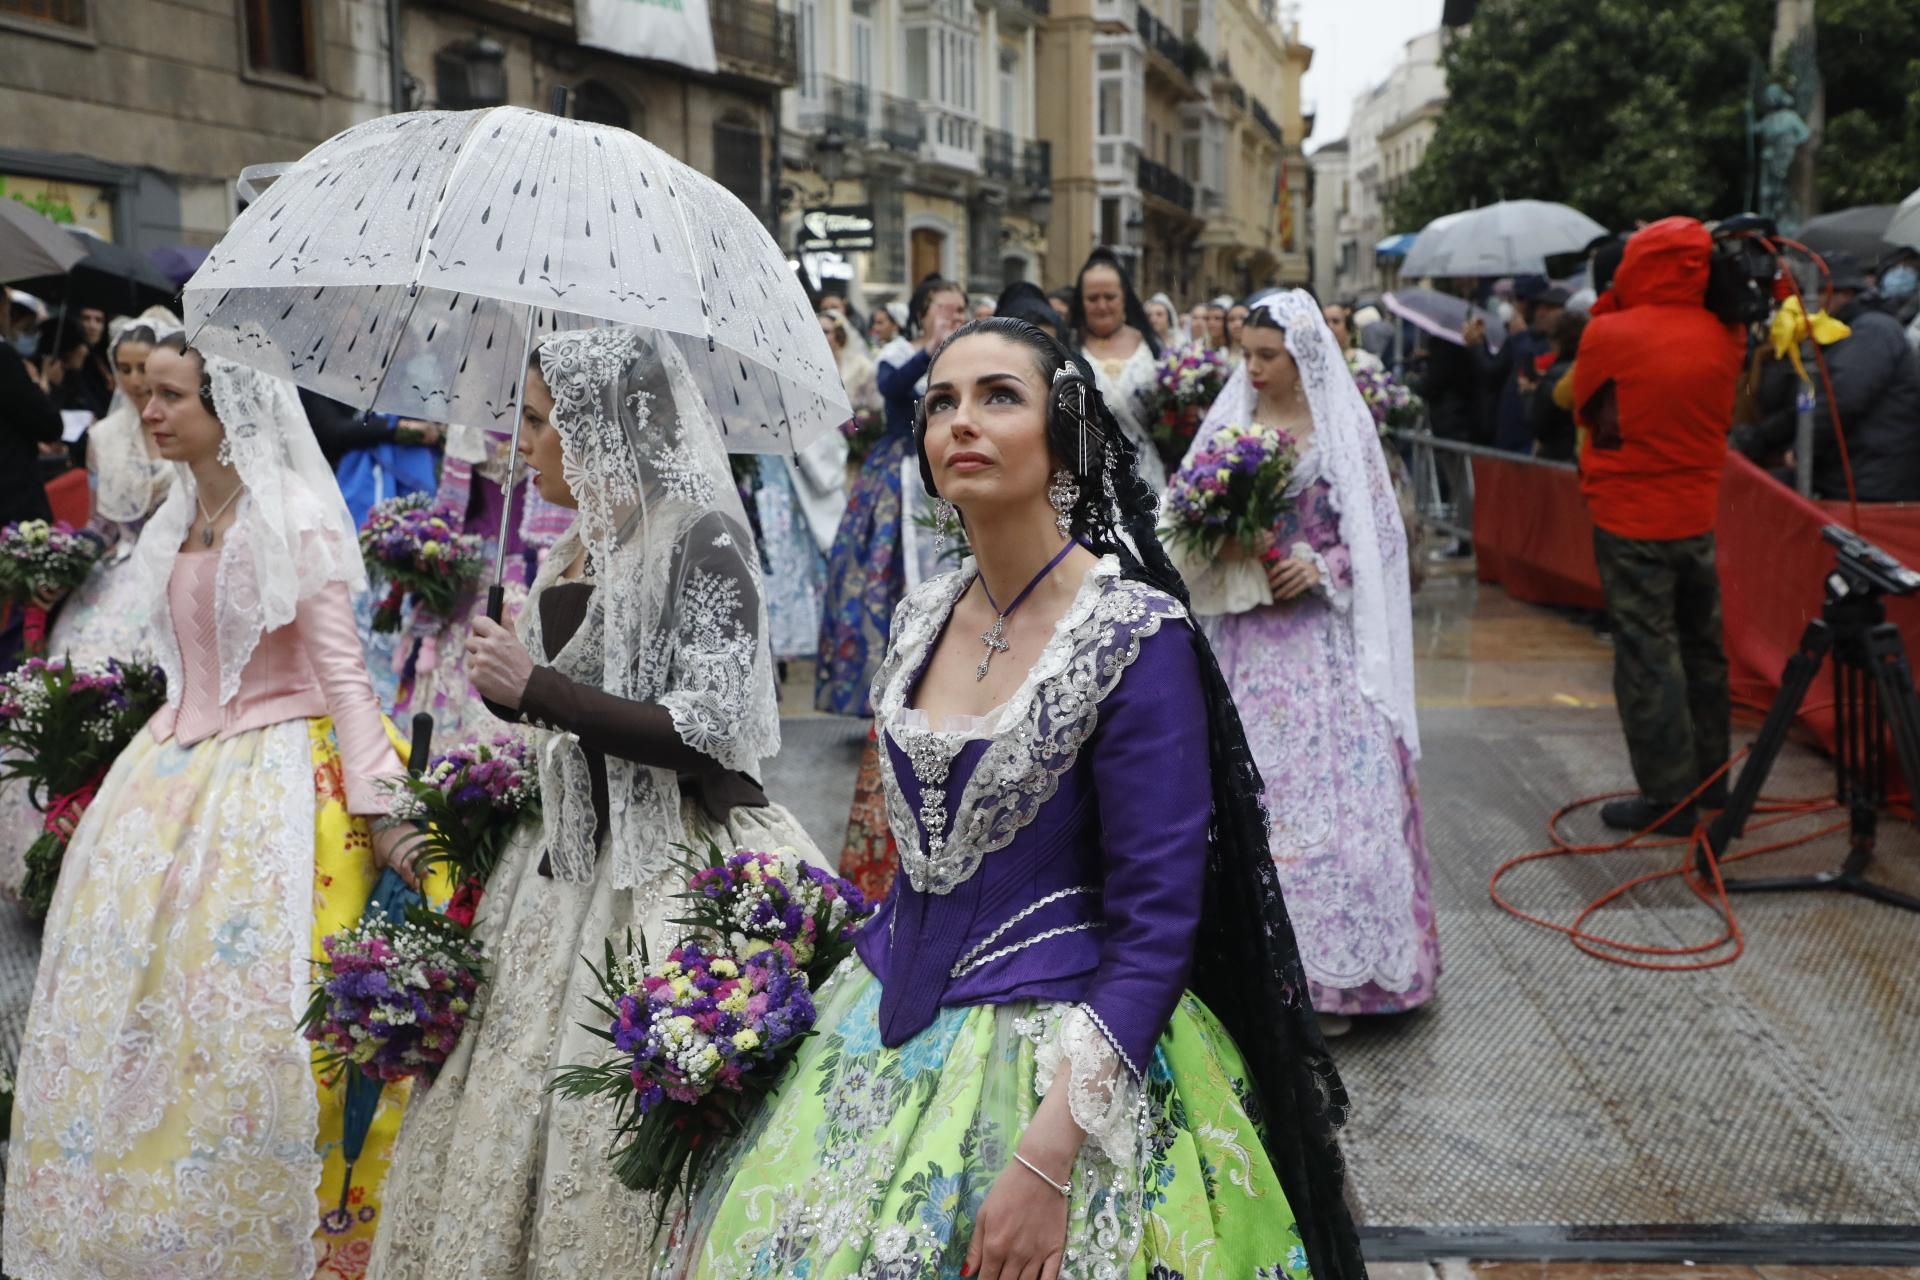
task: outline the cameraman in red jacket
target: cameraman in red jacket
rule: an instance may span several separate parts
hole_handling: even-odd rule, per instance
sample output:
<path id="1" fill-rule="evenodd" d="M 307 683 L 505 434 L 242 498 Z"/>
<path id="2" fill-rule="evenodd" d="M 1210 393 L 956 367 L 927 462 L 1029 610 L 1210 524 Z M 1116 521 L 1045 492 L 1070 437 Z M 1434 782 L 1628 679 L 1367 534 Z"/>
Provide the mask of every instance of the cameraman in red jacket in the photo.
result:
<path id="1" fill-rule="evenodd" d="M 1596 302 L 1574 366 L 1574 401 L 1589 432 L 1580 456 L 1582 492 L 1595 527 L 1595 555 L 1615 634 L 1615 695 L 1640 796 L 1604 806 L 1602 820 L 1615 829 L 1687 835 L 1697 819 L 1691 804 L 1660 822 L 1729 759 L 1730 703 L 1714 536 L 1719 488 L 1745 351 L 1744 333 L 1707 308 L 1714 244 L 1703 223 L 1678 216 L 1653 223 L 1630 237 L 1611 291 Z M 1711 808 L 1724 805 L 1724 778 L 1702 798 Z"/>

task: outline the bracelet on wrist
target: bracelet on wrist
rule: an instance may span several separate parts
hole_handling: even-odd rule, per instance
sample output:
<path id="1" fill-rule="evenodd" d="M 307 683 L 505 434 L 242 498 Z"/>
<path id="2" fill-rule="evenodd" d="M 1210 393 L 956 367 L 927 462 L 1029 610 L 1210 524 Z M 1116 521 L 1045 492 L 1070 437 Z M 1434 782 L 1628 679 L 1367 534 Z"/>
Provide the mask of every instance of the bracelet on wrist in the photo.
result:
<path id="1" fill-rule="evenodd" d="M 1058 1182 L 1027 1159 L 1016 1150 L 1013 1154 L 1018 1163 L 1065 1198 L 1071 1198 L 1071 1181 Z"/>

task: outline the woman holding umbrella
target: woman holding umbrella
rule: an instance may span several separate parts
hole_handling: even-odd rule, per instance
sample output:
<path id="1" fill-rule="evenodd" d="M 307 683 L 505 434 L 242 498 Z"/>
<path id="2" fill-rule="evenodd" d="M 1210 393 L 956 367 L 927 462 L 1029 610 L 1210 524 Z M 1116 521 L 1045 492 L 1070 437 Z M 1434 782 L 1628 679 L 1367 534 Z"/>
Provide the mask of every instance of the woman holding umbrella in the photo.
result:
<path id="1" fill-rule="evenodd" d="M 643 1275 L 657 1205 L 624 1189 L 603 1167 L 608 1118 L 602 1108 L 545 1094 L 556 1064 L 591 1058 L 601 1043 L 579 1024 L 599 986 L 583 957 L 628 934 L 658 945 L 684 882 L 680 847 L 794 847 L 819 860 L 802 828 L 782 807 L 770 804 L 751 775 L 779 749 L 777 706 L 757 556 L 719 432 L 679 352 L 657 333 L 622 327 L 562 333 L 542 341 L 527 379 L 520 451 L 541 494 L 578 512 L 573 528 L 549 552 L 522 615 L 519 639 L 482 618 L 468 644 L 471 679 L 502 712 L 546 731 L 539 740 L 544 827 L 514 842 L 493 875 L 473 925 L 495 963 L 483 1018 L 471 1023 L 431 1088 L 413 1101 L 405 1123 L 369 1273 L 390 1280 Z"/>
<path id="2" fill-rule="evenodd" d="M 113 765 L 73 835 L 49 915 L 21 1052 L 4 1230 L 5 1269 L 20 1280 L 188 1275 L 226 1280 L 293 1280 L 361 1275 L 394 1118 L 376 1124 L 350 1193 L 357 1214 L 338 1235 L 321 1232 L 316 1187 L 333 1194 L 341 1182 L 339 1090 L 317 1082 L 311 1050 L 298 1025 L 317 940 L 359 917 L 380 859 L 396 855 L 404 833 L 384 818 L 401 762 L 387 740 L 354 631 L 349 592 L 366 588 L 355 532 L 290 386 L 227 360 L 194 352 L 177 334 L 159 340 L 148 360 L 147 429 L 180 476 L 141 537 L 134 561 L 170 701 Z"/>

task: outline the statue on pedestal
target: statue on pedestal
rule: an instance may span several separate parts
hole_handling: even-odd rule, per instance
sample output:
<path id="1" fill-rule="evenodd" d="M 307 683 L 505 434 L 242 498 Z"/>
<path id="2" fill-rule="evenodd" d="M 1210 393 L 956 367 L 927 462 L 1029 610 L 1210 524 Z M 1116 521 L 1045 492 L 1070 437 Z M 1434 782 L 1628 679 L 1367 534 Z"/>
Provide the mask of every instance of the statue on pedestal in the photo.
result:
<path id="1" fill-rule="evenodd" d="M 1753 126 L 1757 155 L 1757 212 L 1774 220 L 1781 231 L 1791 233 L 1802 221 L 1802 212 L 1793 197 L 1792 180 L 1794 161 L 1811 136 L 1811 129 L 1796 108 L 1794 95 L 1780 84 L 1770 84 L 1763 95 L 1765 113 Z"/>

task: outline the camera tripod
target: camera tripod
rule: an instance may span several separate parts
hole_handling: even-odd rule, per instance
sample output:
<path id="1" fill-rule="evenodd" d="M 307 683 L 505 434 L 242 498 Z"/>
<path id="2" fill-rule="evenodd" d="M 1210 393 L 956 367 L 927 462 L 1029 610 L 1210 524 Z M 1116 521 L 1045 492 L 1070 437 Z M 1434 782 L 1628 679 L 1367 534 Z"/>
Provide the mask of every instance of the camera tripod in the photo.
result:
<path id="1" fill-rule="evenodd" d="M 1827 537 L 1842 549 L 1839 568 L 1828 577 L 1822 615 L 1808 624 L 1724 812 L 1708 827 L 1707 840 L 1716 859 L 1741 835 L 1818 671 L 1831 657 L 1835 698 L 1835 749 L 1836 801 L 1851 813 L 1850 848 L 1839 869 L 1811 875 L 1747 880 L 1724 879 L 1727 891 L 1774 892 L 1821 889 L 1853 894 L 1919 912 L 1920 899 L 1866 878 L 1876 848 L 1878 819 L 1886 798 L 1886 741 L 1890 737 L 1910 799 L 1920 804 L 1920 702 L 1901 634 L 1886 618 L 1885 594 L 1905 594 L 1920 587 L 1920 578 L 1865 543 L 1855 543 L 1882 560 L 1862 562 L 1851 559 L 1852 548 L 1829 531 Z M 1707 849 L 1696 855 L 1701 875 L 1709 874 Z M 1900 572 L 1889 580 L 1884 571 L 1889 563 Z"/>

